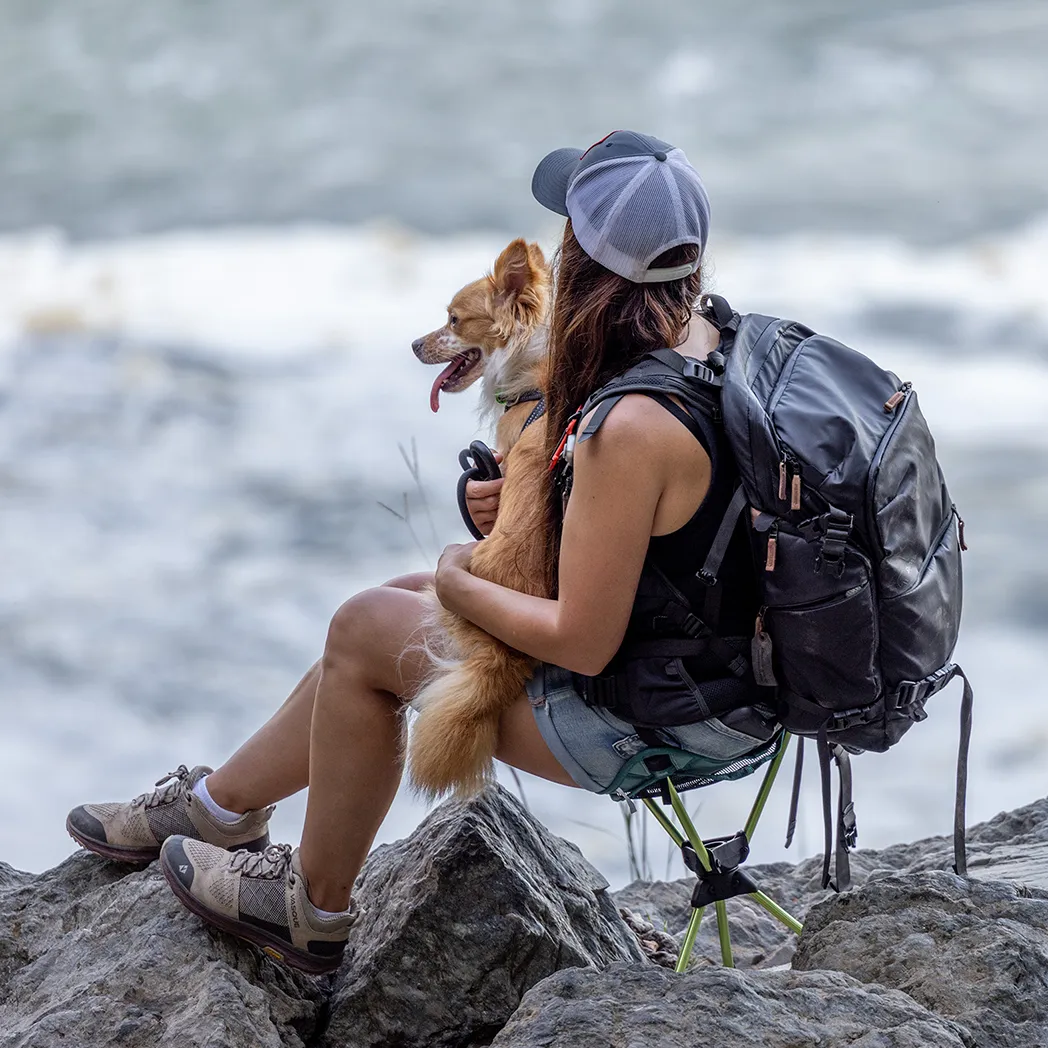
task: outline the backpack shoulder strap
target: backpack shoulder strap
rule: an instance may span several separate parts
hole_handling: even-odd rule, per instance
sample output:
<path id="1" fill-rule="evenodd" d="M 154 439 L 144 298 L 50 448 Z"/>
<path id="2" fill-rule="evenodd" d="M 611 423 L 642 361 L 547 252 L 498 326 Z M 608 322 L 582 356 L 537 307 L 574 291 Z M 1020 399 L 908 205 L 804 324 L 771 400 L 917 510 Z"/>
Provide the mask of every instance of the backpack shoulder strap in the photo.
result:
<path id="1" fill-rule="evenodd" d="M 577 438 L 580 444 L 597 433 L 613 407 L 623 396 L 633 393 L 648 395 L 680 419 L 704 445 L 713 443 L 704 423 L 720 421 L 719 393 L 720 379 L 714 369 L 693 358 L 686 358 L 672 349 L 658 349 L 650 352 L 637 364 L 590 395 L 580 412 L 582 417 L 594 411 Z M 685 405 L 684 412 L 688 417 L 687 422 L 669 396 L 678 396 Z"/>

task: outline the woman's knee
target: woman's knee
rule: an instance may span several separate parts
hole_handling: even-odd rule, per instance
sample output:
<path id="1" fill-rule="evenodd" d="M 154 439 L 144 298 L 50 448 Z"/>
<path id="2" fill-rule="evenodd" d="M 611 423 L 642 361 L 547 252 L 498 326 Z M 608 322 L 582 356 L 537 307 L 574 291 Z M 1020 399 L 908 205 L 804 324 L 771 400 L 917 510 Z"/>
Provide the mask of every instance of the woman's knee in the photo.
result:
<path id="1" fill-rule="evenodd" d="M 378 589 L 370 589 L 361 592 L 346 600 L 336 611 L 330 620 L 322 663 L 324 669 L 330 669 L 336 663 L 344 663 L 367 649 L 369 632 L 374 629 Z"/>
<path id="2" fill-rule="evenodd" d="M 434 582 L 434 572 L 417 572 L 395 577 L 383 583 L 383 587 L 405 590 L 412 592 L 419 592 Z"/>
<path id="3" fill-rule="evenodd" d="M 423 618 L 422 602 L 417 593 L 380 586 L 357 594 L 342 604 L 331 618 L 322 659 L 322 672 L 347 676 L 351 674 L 363 684 L 399 694 L 404 693 L 421 671 L 417 663 L 422 662 L 419 628 Z"/>

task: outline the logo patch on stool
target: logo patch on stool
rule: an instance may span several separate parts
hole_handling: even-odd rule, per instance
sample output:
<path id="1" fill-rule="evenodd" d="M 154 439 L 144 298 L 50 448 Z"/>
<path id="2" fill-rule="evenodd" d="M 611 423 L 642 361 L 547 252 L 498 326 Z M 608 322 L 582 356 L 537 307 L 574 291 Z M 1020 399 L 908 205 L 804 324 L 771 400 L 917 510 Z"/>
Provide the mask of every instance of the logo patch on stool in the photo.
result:
<path id="1" fill-rule="evenodd" d="M 645 749 L 646 746 L 637 734 L 635 734 L 619 740 L 612 744 L 612 748 L 623 758 L 629 758 Z"/>

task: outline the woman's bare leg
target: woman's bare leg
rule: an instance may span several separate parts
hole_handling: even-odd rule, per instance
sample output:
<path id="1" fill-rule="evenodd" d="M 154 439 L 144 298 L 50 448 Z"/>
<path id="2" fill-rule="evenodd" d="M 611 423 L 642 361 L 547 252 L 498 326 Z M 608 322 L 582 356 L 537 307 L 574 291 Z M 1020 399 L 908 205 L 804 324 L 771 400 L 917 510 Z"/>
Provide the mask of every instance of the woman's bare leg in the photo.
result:
<path id="1" fill-rule="evenodd" d="M 311 900 L 324 909 L 340 911 L 348 905 L 351 888 L 399 786 L 402 769 L 405 718 L 401 696 L 412 696 L 429 669 L 429 660 L 422 649 L 422 624 L 427 610 L 422 597 L 411 591 L 383 588 L 364 592 L 346 602 L 331 620 L 312 715 L 309 760 L 309 791 L 300 854 Z"/>
<path id="2" fill-rule="evenodd" d="M 327 910 L 343 910 L 349 903 L 351 888 L 396 793 L 402 773 L 405 725 L 403 701 L 416 693 L 432 666 L 422 646 L 426 603 L 414 592 L 384 588 L 362 593 L 342 606 L 331 623 L 315 698 L 310 742 L 309 793 L 300 855 L 312 902 Z M 524 696 L 505 714 L 500 726 L 500 754 L 525 770 L 563 782 L 571 782 L 543 742 Z"/>
<path id="3" fill-rule="evenodd" d="M 498 745 L 496 755 L 499 760 L 515 768 L 560 784 L 578 787 L 549 750 L 537 726 L 532 708 L 526 696 L 522 697 L 504 712 L 500 720 Z"/>
<path id="4" fill-rule="evenodd" d="M 218 769 L 207 777 L 208 791 L 217 804 L 234 812 L 243 812 L 268 806 L 305 788 L 309 780 L 309 742 L 314 700 L 322 666 L 319 660 L 306 674 L 275 714 Z M 417 592 L 433 582 L 433 574 L 428 572 L 400 576 L 383 583 L 385 587 Z"/>
<path id="5" fill-rule="evenodd" d="M 209 792 L 224 807 L 262 806 L 303 778 L 302 751 L 308 716 L 305 777 L 310 787 L 300 854 L 311 901 L 323 909 L 338 911 L 348 906 L 351 888 L 398 788 L 403 766 L 404 700 L 414 695 L 431 668 L 422 644 L 426 604 L 416 586 L 385 586 L 363 592 L 345 603 L 332 619 L 323 656 L 276 715 L 208 780 Z M 502 717 L 498 756 L 530 772 L 570 785 L 570 779 L 546 748 L 524 697 Z M 282 768 L 282 782 L 278 788 L 266 768 Z M 278 751 L 284 749 L 298 755 L 280 759 Z"/>

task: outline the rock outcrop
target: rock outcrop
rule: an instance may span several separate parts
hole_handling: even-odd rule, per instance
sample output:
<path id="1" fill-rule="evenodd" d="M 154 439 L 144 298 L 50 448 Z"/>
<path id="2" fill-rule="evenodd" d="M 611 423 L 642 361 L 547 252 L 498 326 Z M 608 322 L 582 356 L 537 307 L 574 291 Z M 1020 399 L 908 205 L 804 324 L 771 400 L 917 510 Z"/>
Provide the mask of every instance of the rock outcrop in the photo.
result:
<path id="1" fill-rule="evenodd" d="M 469 802 L 444 803 L 407 839 L 373 852 L 354 893 L 364 910 L 339 973 L 323 979 L 302 976 L 204 925 L 175 901 L 155 866 L 136 870 L 80 852 L 44 875 L 24 874 L 0 864 L 0 1048 L 123 1046 L 127 1048 L 357 1048 L 361 1046 L 596 1046 L 661 1048 L 704 1040 L 729 1048 L 746 1045 L 878 1048 L 961 1045 L 971 1048 L 1048 1048 L 1048 799 L 997 817 L 969 834 L 971 879 L 952 874 L 950 842 L 940 838 L 853 855 L 855 890 L 838 897 L 819 889 L 820 860 L 752 868 L 758 884 L 807 922 L 801 942 L 743 898 L 728 902 L 739 971 L 721 969 L 712 915 L 707 919 L 691 971 L 681 976 L 650 962 L 617 907 L 645 915 L 660 932 L 658 950 L 665 953 L 687 922 L 693 881 L 632 885 L 614 895 L 574 846 L 551 835 L 505 792 L 495 788 Z M 652 938 L 650 926 L 634 919 L 633 925 Z"/>
<path id="2" fill-rule="evenodd" d="M 671 1048 L 695 1044 L 765 1048 L 971 1048 L 966 1030 L 926 1009 L 905 994 L 878 986 L 867 986 L 838 972 L 746 972 L 710 967 L 680 975 L 652 966 L 644 968 L 616 965 L 606 971 L 571 969 L 550 977 L 529 992 L 516 1013 L 494 1041 L 492 1048 Z"/>
<path id="3" fill-rule="evenodd" d="M 979 1048 L 1024 1048 L 1048 1044 L 1048 890 L 1000 881 L 981 882 L 938 871 L 878 876 L 858 890 L 817 905 L 810 911 L 794 967 L 805 970 L 830 969 L 850 974 L 865 983 L 874 983 L 901 990 L 938 1015 L 952 1018 L 970 1030 Z"/>
<path id="4" fill-rule="evenodd" d="M 492 790 L 467 803 L 449 802 L 437 809 L 410 838 L 372 853 L 355 891 L 364 913 L 356 929 L 333 995 L 328 1045 L 485 1045 L 504 1024 L 531 986 L 559 969 L 591 965 L 602 967 L 615 960 L 644 961 L 637 940 L 621 919 L 604 880 L 573 845 L 551 835 L 506 792 Z"/>
<path id="5" fill-rule="evenodd" d="M 328 998 L 321 983 L 269 962 L 259 951 L 207 930 L 176 901 L 155 866 L 143 871 L 80 853 L 38 878 L 3 868 L 0 891 L 0 1044 L 5 1048 L 56 1048 L 60 1046 L 207 1046 L 211 1048 L 302 1048 L 318 1029 Z"/>
<path id="6" fill-rule="evenodd" d="M 258 951 L 207 928 L 174 899 L 155 865 L 138 871 L 81 852 L 40 877 L 0 868 L 0 1047 L 47 1048 L 64 1043 L 79 1046 L 250 1048 L 262 1046 L 464 1045 L 489 1043 L 533 984 L 564 967 L 644 961 L 638 942 L 620 918 L 605 881 L 573 845 L 551 835 L 507 793 L 496 788 L 467 803 L 449 802 L 436 809 L 407 840 L 377 849 L 369 858 L 355 892 L 363 911 L 342 968 L 334 979 L 307 978 L 268 960 Z"/>

